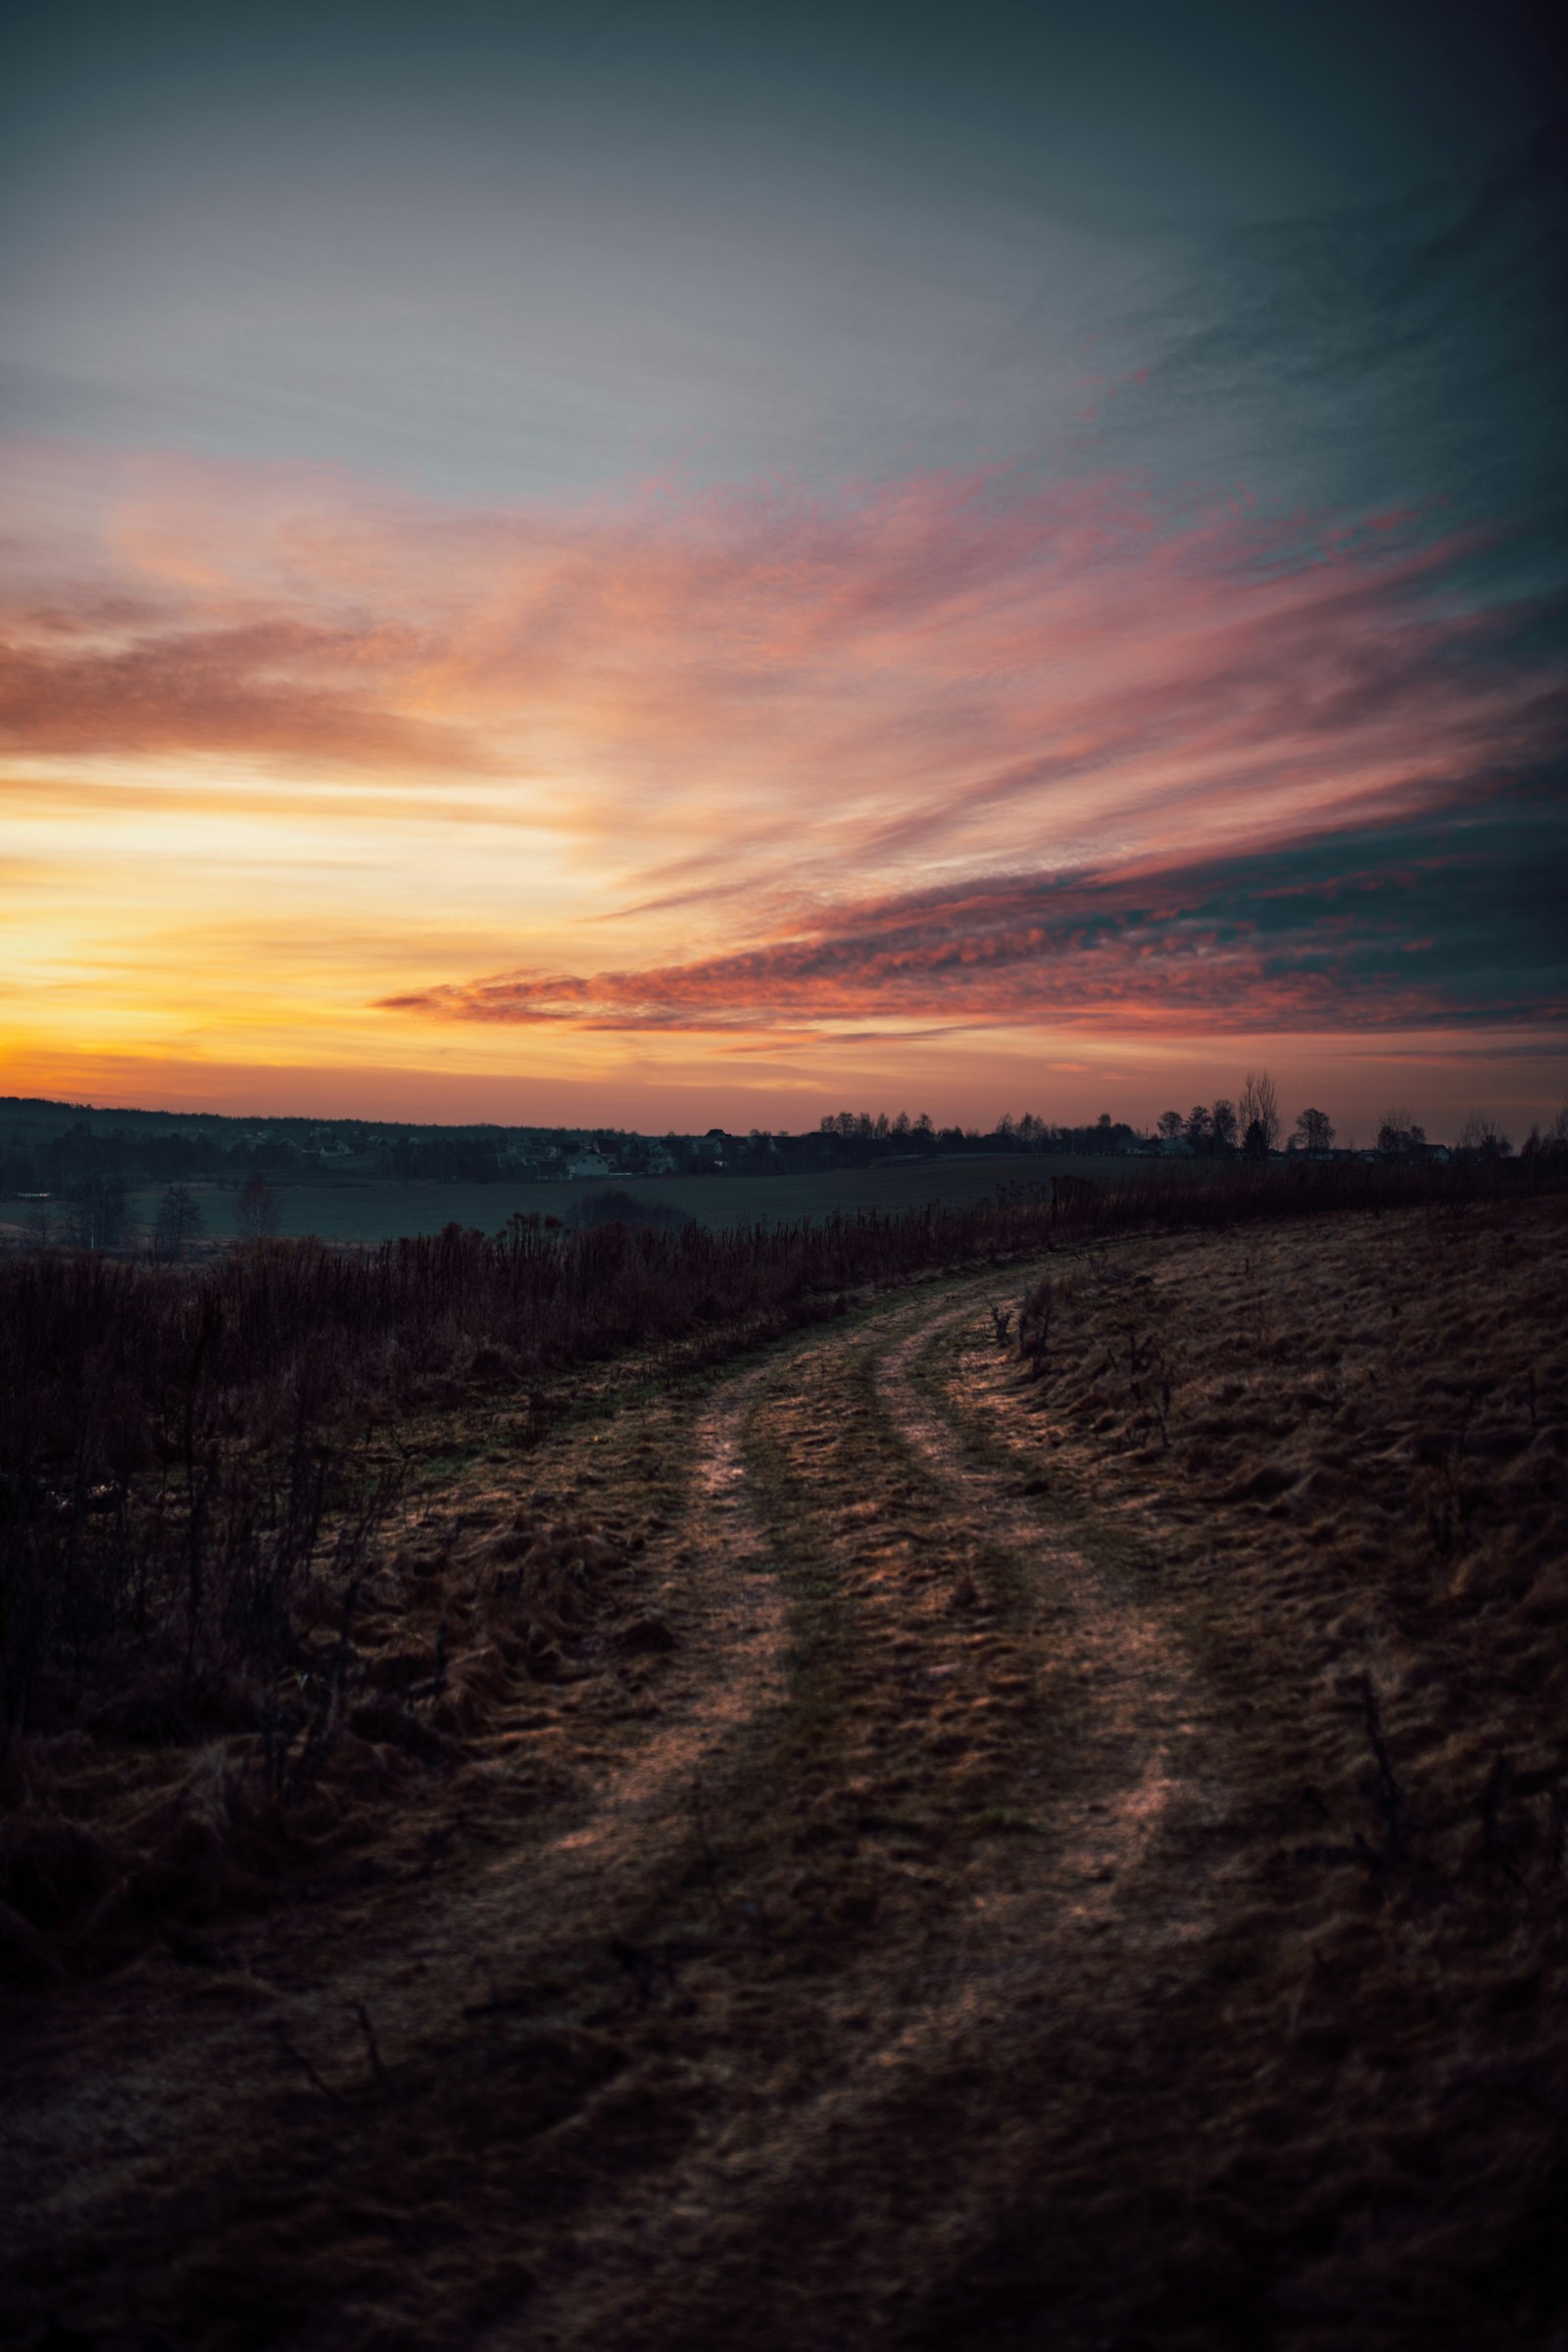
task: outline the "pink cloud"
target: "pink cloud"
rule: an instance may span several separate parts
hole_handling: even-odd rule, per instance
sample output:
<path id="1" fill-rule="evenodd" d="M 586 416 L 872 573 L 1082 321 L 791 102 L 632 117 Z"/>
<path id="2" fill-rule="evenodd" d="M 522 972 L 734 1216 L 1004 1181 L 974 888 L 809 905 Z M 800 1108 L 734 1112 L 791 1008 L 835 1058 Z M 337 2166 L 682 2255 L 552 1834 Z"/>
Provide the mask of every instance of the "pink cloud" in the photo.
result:
<path id="1" fill-rule="evenodd" d="M 29 753 L 241 752 L 305 757 L 329 765 L 403 765 L 482 770 L 488 763 L 484 750 L 456 724 L 397 708 L 396 684 L 412 659 L 406 630 L 332 631 L 275 614 L 206 630 L 149 615 L 120 599 L 111 625 L 117 643 L 103 648 L 104 609 L 88 607 L 78 621 L 55 609 L 33 617 L 26 637 L 0 644 L 0 741 Z"/>
<path id="2" fill-rule="evenodd" d="M 1266 515 L 1227 501 L 1184 514 L 1119 477 L 1042 484 L 1006 467 L 808 496 L 786 486 L 694 494 L 666 484 L 507 512 L 425 505 L 329 474 L 54 454 L 74 486 L 72 530 L 49 536 L 24 515 L 0 567 L 0 736 L 25 754 L 248 754 L 336 771 L 402 769 L 420 779 L 432 817 L 467 774 L 489 779 L 529 821 L 598 843 L 620 906 L 708 932 L 657 966 L 434 982 L 392 999 L 403 1009 L 466 1020 L 763 1028 L 789 1018 L 1435 1017 L 1470 985 L 1403 936 L 1399 978 L 1337 947 L 1371 903 L 1323 879 L 1283 965 L 1275 916 L 1237 898 L 1247 858 L 1279 849 L 1269 907 L 1314 843 L 1457 809 L 1468 780 L 1520 776 L 1563 740 L 1561 690 L 1523 648 L 1529 614 L 1479 611 L 1455 587 L 1472 550 L 1382 514 L 1351 524 Z M 1406 924 L 1392 835 L 1378 866 L 1378 939 L 1400 932 L 1442 943 L 1423 851 Z M 1223 848 L 1235 859 L 1220 910 L 1202 878 Z M 1511 996 L 1490 967 L 1473 981 L 1493 1006 Z"/>
<path id="3" fill-rule="evenodd" d="M 930 476 L 821 500 L 783 489 L 701 496 L 648 488 L 612 505 L 500 512 L 436 509 L 277 469 L 167 466 L 99 486 L 95 541 L 83 520 L 75 577 L 39 586 L 27 547 L 13 551 L 0 600 L 14 672 L 3 724 L 19 747 L 116 750 L 311 745 L 329 762 L 556 762 L 567 748 L 594 769 L 612 821 L 638 788 L 660 787 L 682 808 L 718 787 L 743 839 L 820 817 L 836 832 L 847 801 L 865 803 L 866 838 L 887 847 L 952 845 L 1021 801 L 1079 822 L 1109 805 L 1165 806 L 1176 830 L 1200 775 L 1208 793 L 1346 789 L 1425 760 L 1437 726 L 1487 731 L 1518 684 L 1454 673 L 1446 661 L 1473 624 L 1428 608 L 1454 551 L 1392 527 L 1348 542 L 1221 509 L 1185 518 L 1160 514 L 1135 484 L 1116 478 L 1040 487 L 1009 474 Z"/>
<path id="4" fill-rule="evenodd" d="M 833 908 L 810 931 L 657 968 L 577 975 L 512 971 L 392 998 L 392 1007 L 447 1019 L 615 1030 L 748 1030 L 879 1018 L 891 1026 L 937 1015 L 949 1026 L 1079 1025 L 1190 1034 L 1196 1029 L 1413 1028 L 1461 1021 L 1561 1021 L 1568 1013 L 1568 966 L 1557 918 L 1568 828 L 1555 793 L 1539 787 L 1490 787 L 1479 780 L 1439 807 L 1200 860 L 1131 865 L 1118 872 L 1003 875 Z"/>

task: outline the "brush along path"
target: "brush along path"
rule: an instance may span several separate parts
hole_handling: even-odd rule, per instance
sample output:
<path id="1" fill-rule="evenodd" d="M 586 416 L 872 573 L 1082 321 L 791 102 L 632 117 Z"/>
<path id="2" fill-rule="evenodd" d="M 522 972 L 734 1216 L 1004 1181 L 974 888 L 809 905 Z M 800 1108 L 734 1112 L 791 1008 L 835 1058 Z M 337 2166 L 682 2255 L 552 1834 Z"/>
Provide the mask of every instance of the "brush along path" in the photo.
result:
<path id="1" fill-rule="evenodd" d="M 495 1454 L 459 1484 L 460 1511 L 419 1515 L 413 1562 L 444 1627 L 454 1614 L 452 1584 L 485 1585 L 523 1541 L 490 1533 L 517 1516 L 533 1523 L 583 1500 L 611 1507 L 626 1486 L 660 1503 L 616 1625 L 542 1667 L 536 1637 L 511 1675 L 494 1642 L 456 1657 L 454 1715 L 472 1710 L 477 1688 L 489 1702 L 464 1766 L 437 1781 L 434 1804 L 413 1805 L 367 1866 L 307 1885 L 320 1910 L 235 1926 L 222 1938 L 176 1937 L 119 1979 L 44 2005 L 19 2004 L 16 2059 L 0 2113 L 1 2249 L 51 2314 L 80 2246 L 136 2236 L 177 2267 L 190 2261 L 193 2213 L 235 2223 L 256 2180 L 294 2163 L 300 2120 L 279 2088 L 305 2077 L 318 2101 L 348 2100 L 356 2145 L 366 2119 L 352 2104 L 368 2066 L 376 2091 L 407 2076 L 408 2052 L 433 2047 L 443 2062 L 455 2018 L 482 2016 L 459 2061 L 489 2060 L 490 2021 L 533 2008 L 515 1989 L 519 1959 L 541 1972 L 586 1948 L 596 1954 L 665 1874 L 688 1866 L 701 1834 L 691 1809 L 695 1774 L 715 1789 L 744 1765 L 758 1723 L 782 1702 L 783 1605 L 742 1493 L 735 1452 L 749 1380 L 744 1373 L 695 1415 L 652 1407 L 639 1424 L 554 1449 L 564 1490 L 526 1496 L 541 1457 L 498 1478 Z M 183 2302 L 225 2343 L 221 2278 L 247 2297 L 247 2325 L 268 2341 L 272 2301 L 281 2339 L 303 2302 L 332 2295 L 344 2282 L 323 2210 L 324 2243 L 311 2243 L 299 2280 L 247 2281 L 247 2255 L 202 2246 Z M 597 2078 L 603 2053 L 568 2032 L 533 2055 L 543 2109 Z M 379 1778 L 402 1759 L 374 1742 L 348 1746 Z M 120 2291 L 137 2303 L 133 2245 L 120 2245 L 133 2259 Z M 235 2142 L 254 2134 L 252 2155 L 236 2164 Z"/>

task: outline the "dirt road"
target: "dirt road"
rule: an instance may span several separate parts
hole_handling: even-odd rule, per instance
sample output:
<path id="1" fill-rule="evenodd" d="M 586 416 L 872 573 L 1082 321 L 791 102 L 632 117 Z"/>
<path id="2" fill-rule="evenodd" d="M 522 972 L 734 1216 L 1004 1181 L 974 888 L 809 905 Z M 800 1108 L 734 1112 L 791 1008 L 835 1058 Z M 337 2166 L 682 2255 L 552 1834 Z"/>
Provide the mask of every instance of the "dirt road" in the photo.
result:
<path id="1" fill-rule="evenodd" d="M 36 2345 L 634 2347 L 1338 2342 L 1359 2295 L 1358 2343 L 1415 2340 L 1423 2289 L 1379 2304 L 1324 2206 L 1348 2160 L 1292 2162 L 1338 2028 L 1314 2049 L 1318 1972 L 1298 1887 L 1269 1875 L 1298 1790 L 1243 1644 L 1224 1641 L 1136 1528 L 1066 1476 L 1037 1396 L 994 1339 L 985 1282 L 968 1276 L 903 1293 L 676 1394 L 634 1396 L 524 1458 L 495 1448 L 456 1470 L 426 1517 L 451 1516 L 447 1565 L 542 1484 L 608 1528 L 621 1548 L 612 1609 L 585 1629 L 554 1682 L 498 1664 L 462 1770 L 430 1760 L 379 1844 L 301 1878 L 297 1897 L 163 1945 L 112 1980 L 23 2008 L 0 2124 L 15 2341 Z M 1481 2298 L 1468 2342 L 1517 2340 Z"/>

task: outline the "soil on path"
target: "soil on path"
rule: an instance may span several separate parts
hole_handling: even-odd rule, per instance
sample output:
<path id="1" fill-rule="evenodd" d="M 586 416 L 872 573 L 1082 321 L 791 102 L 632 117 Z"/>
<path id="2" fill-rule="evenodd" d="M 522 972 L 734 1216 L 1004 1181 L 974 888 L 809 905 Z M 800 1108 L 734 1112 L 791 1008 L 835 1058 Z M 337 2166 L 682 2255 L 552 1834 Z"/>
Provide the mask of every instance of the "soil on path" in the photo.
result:
<path id="1" fill-rule="evenodd" d="M 1517 2342 L 1545 2328 L 1549 2281 L 1501 2291 L 1489 2268 L 1535 2246 L 1529 2197 L 1550 2192 L 1537 2131 L 1521 2191 L 1471 2262 L 1426 2260 L 1463 2189 L 1381 2082 L 1396 2145 L 1360 2126 L 1377 2087 L 1346 1969 L 1388 1934 L 1385 1893 L 1356 1875 L 1348 1907 L 1280 1870 L 1281 1851 L 1315 1828 L 1300 1762 L 1258 1694 L 1269 1662 L 1216 1631 L 1213 1596 L 1122 1509 L 1097 1509 L 1093 1479 L 991 1328 L 997 1276 L 941 1281 L 873 1304 L 678 1396 L 637 1396 L 519 1464 L 491 1453 L 452 1481 L 457 1521 L 492 1525 L 539 1482 L 592 1510 L 624 1546 L 615 1620 L 574 1643 L 558 1680 L 505 1683 L 461 1772 L 434 1756 L 396 1839 L 303 1883 L 300 1899 L 234 1921 L 195 1954 L 172 1941 L 105 1983 L 18 2007 L 1 2125 L 12 2340 L 28 2345 L 626 2347 L 1419 2342 L 1460 2311 L 1468 2343 Z"/>

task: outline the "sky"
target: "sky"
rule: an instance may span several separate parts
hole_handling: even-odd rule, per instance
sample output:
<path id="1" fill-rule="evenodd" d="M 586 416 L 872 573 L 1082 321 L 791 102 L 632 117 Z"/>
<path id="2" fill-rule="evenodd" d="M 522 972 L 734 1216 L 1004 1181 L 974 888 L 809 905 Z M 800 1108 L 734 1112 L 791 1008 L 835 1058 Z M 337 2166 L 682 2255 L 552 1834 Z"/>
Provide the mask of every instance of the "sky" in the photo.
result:
<path id="1" fill-rule="evenodd" d="M 1003 1111 L 1147 1123 L 1261 1068 L 1363 1136 L 1396 1103 L 1442 1134 L 1477 1105 L 1521 1129 L 1568 1096 L 1567 613 L 1568 86 L 1544 12 L 1449 0 L 1118 0 L 1083 7 L 436 7 L 180 9 L 32 11 L 11 44 L 0 135 L 0 1091 L 176 1108 L 644 1127 L 801 1128 L 845 1105 L 990 1125 Z"/>

